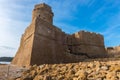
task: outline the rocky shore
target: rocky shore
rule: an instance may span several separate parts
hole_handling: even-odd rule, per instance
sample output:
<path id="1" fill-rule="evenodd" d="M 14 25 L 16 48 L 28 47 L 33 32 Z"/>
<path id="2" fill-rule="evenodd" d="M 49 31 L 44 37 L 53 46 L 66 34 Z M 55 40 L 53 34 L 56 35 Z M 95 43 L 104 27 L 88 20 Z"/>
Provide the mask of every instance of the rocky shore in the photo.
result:
<path id="1" fill-rule="evenodd" d="M 62 64 L 52 64 L 54 65 L 46 64 L 38 66 L 35 65 L 30 67 L 29 69 L 24 72 L 23 73 L 21 77 L 14 79 L 15 80 L 120 80 L 120 60 L 115 60 L 117 61 L 89 61 L 76 63 Z"/>

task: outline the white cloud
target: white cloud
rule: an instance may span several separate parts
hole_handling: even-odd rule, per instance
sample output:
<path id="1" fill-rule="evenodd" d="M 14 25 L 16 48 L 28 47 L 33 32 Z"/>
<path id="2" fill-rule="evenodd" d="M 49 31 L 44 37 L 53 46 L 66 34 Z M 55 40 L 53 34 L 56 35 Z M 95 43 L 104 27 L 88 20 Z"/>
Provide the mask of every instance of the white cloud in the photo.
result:
<path id="1" fill-rule="evenodd" d="M 21 5 L 17 5 L 13 2 L 15 1 L 10 1 L 10 3 L 8 4 L 9 1 L 7 0 L 1 0 L 0 3 L 0 12 L 1 10 L 0 17 L 0 47 L 1 45 L 0 50 L 0 56 L 14 56 L 17 49 L 19 45 L 21 34 L 22 34 L 25 28 L 28 24 L 28 22 L 26 21 L 22 22 L 24 21 L 18 20 L 22 17 L 18 15 L 22 15 L 25 13 L 19 12 L 21 11 L 17 12 L 18 10 L 16 9 L 24 8 L 26 8 L 21 6 L 23 5 L 19 6 Z M 1 47 L 4 46 L 10 46 L 14 48 L 16 49 L 14 49 L 10 50 L 12 49 Z"/>

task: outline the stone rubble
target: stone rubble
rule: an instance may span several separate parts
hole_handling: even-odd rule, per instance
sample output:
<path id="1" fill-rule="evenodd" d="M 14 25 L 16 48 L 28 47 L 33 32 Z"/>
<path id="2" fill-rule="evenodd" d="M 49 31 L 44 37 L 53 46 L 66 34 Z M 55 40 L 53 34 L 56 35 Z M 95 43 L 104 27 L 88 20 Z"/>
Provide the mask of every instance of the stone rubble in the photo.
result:
<path id="1" fill-rule="evenodd" d="M 46 64 L 38 66 L 35 65 L 30 67 L 27 71 L 23 72 L 22 76 L 19 78 L 14 79 L 17 80 L 120 80 L 120 60 L 118 61 L 108 61 L 106 62 L 102 61 L 98 61 L 82 62 L 77 63 L 61 64 Z"/>

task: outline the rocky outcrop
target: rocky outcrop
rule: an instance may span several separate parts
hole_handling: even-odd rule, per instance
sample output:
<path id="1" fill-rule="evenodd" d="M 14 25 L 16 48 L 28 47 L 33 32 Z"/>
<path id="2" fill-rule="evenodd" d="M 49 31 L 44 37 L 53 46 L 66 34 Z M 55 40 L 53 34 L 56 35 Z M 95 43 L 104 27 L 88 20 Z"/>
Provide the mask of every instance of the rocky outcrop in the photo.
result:
<path id="1" fill-rule="evenodd" d="M 56 64 L 50 65 L 46 64 L 38 66 L 35 65 L 30 67 L 27 71 L 24 72 L 20 78 L 16 79 L 17 80 L 120 80 L 120 60 L 116 60 L 118 61 L 97 61 L 81 62 L 77 63 L 65 64 Z"/>

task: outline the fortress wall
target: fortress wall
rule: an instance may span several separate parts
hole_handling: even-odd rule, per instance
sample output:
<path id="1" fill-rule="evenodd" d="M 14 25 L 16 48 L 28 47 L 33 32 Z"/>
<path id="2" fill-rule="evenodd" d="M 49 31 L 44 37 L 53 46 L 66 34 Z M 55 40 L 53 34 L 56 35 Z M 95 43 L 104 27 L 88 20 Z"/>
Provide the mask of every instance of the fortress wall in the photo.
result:
<path id="1" fill-rule="evenodd" d="M 77 40 L 75 41 L 76 43 L 75 44 L 79 44 L 79 43 L 82 44 L 83 43 L 83 44 L 94 45 L 94 46 L 104 46 L 104 39 L 103 39 L 103 36 L 99 34 L 96 34 L 97 33 L 85 32 L 85 31 L 80 31 L 80 32 L 75 33 L 75 39 Z M 77 41 L 77 42 L 76 41 Z"/>
<path id="2" fill-rule="evenodd" d="M 116 52 L 120 52 L 120 46 L 118 46 L 114 48 L 118 51 Z"/>
<path id="3" fill-rule="evenodd" d="M 62 44 L 64 36 L 67 35 L 63 32 L 62 31 L 62 30 L 58 28 L 50 23 L 49 23 L 46 21 L 45 21 L 39 17 L 37 17 L 36 22 L 35 34 L 39 34 L 44 36 L 50 39 L 52 39 Z"/>
<path id="4" fill-rule="evenodd" d="M 119 57 L 120 59 L 120 46 L 116 46 L 115 48 L 115 52 L 117 53 L 114 53 L 114 57 Z"/>
<path id="5" fill-rule="evenodd" d="M 106 48 L 106 50 L 108 54 L 109 57 L 120 57 L 120 46 L 115 46 L 117 47 L 110 47 Z"/>
<path id="6" fill-rule="evenodd" d="M 24 66 L 22 65 L 26 66 L 29 66 L 30 65 L 31 55 L 32 47 L 33 45 L 34 33 L 35 28 L 34 30 L 35 27 L 34 25 L 35 25 L 34 21 L 33 21 L 30 26 L 26 28 L 25 32 L 22 36 L 21 38 L 20 47 L 19 47 L 14 59 L 13 58 L 12 64 L 15 64 L 19 66 Z"/>
<path id="7" fill-rule="evenodd" d="M 114 53 L 115 54 L 120 52 L 120 46 L 115 46 L 117 47 L 109 47 L 106 49 L 109 54 L 112 53 Z"/>
<path id="8" fill-rule="evenodd" d="M 82 55 L 86 55 L 90 58 L 103 57 L 105 57 L 106 53 L 105 49 L 104 48 L 104 47 L 95 46 L 91 45 L 87 45 L 83 44 L 81 45 L 73 45 L 72 48 L 72 53 L 75 54 Z"/>
<path id="9" fill-rule="evenodd" d="M 36 29 L 34 38 L 33 47 L 31 61 L 31 65 L 35 64 L 34 63 L 38 64 L 51 63 L 57 63 L 59 62 L 60 64 L 61 59 L 63 59 L 64 48 L 62 40 L 63 36 L 64 36 L 61 30 L 55 27 L 51 24 L 50 24 L 43 20 L 39 18 L 36 20 Z"/>
<path id="10" fill-rule="evenodd" d="M 72 45 L 73 36 L 72 36 L 68 34 L 66 34 L 64 40 L 64 44 L 69 46 L 73 46 Z"/>
<path id="11" fill-rule="evenodd" d="M 54 47 L 55 49 L 55 44 L 54 40 L 48 39 L 47 37 L 41 36 L 37 34 L 36 34 L 34 39 L 34 43 L 32 53 L 31 61 L 31 65 L 35 64 L 33 63 L 37 64 L 52 63 L 54 63 L 52 62 L 56 63 L 54 61 L 56 61 L 56 60 L 52 61 L 54 60 L 53 59 L 56 59 L 55 56 L 55 52 Z"/>
<path id="12" fill-rule="evenodd" d="M 29 66 L 30 64 L 30 60 L 32 48 L 32 46 L 34 35 L 32 35 L 29 37 L 30 38 L 25 41 L 22 41 L 22 43 L 20 43 L 20 46 L 18 50 L 16 55 L 15 56 L 15 57 L 12 62 L 12 64 L 16 64 L 21 66 L 24 65 Z M 22 38 L 23 38 L 23 37 L 22 36 Z M 27 59 L 27 60 L 26 61 L 26 59 Z"/>
<path id="13" fill-rule="evenodd" d="M 76 54 L 85 54 L 91 57 L 104 57 L 106 53 L 104 46 L 104 40 L 102 35 L 94 33 L 82 31 L 78 32 L 72 35 L 73 39 L 72 37 L 72 52 Z"/>

